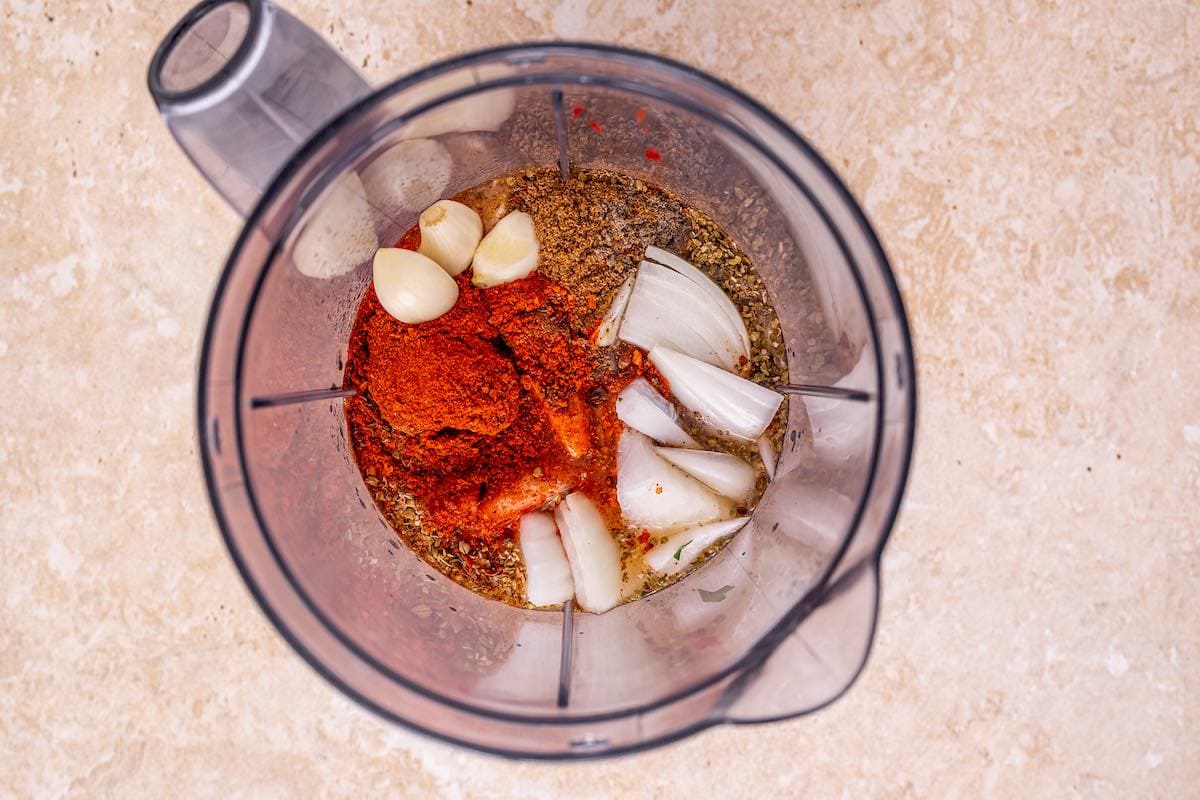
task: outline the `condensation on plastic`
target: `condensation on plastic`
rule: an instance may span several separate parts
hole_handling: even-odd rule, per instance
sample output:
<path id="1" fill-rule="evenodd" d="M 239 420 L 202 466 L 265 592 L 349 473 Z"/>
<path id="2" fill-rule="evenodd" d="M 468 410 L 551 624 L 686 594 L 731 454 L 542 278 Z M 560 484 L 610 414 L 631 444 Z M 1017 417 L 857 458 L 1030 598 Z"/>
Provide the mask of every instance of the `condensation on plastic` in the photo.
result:
<path id="1" fill-rule="evenodd" d="M 304 135 L 288 131 L 246 96 L 306 73 L 328 77 L 335 54 L 292 18 L 265 3 L 249 3 L 247 38 L 264 37 L 263 52 L 290 55 L 234 64 L 219 102 L 158 100 L 176 137 L 218 189 L 244 211 L 263 196 L 230 260 L 212 310 L 201 375 L 201 447 L 213 502 L 231 551 L 261 605 L 290 642 L 320 671 L 352 696 L 390 718 L 451 741 L 494 752 L 534 757 L 587 757 L 653 746 L 715 723 L 785 718 L 819 707 L 842 693 L 863 666 L 875 620 L 878 556 L 893 520 L 910 456 L 914 399 L 907 327 L 887 264 L 866 222 L 829 170 L 796 136 L 744 97 L 690 69 L 644 54 L 582 45 L 530 45 L 463 57 L 402 80 L 359 104 L 333 128 L 307 127 L 316 137 L 292 158 Z M 561 613 L 519 610 L 483 599 L 447 580 L 403 548 L 374 507 L 348 447 L 340 399 L 274 405 L 261 400 L 341 386 L 348 332 L 369 279 L 369 257 L 377 242 L 394 242 L 427 203 L 516 168 L 558 166 L 555 92 L 588 115 L 565 126 L 571 166 L 608 168 L 664 186 L 713 216 L 755 262 L 779 313 L 793 382 L 836 384 L 870 393 L 869 403 L 791 398 L 788 433 L 775 480 L 748 525 L 721 554 L 680 584 L 602 615 L 575 613 L 566 707 L 559 705 Z M 308 119 L 329 118 L 364 94 L 350 79 L 340 80 L 336 107 L 308 110 Z M 645 158 L 648 145 L 661 150 L 661 162 Z M 241 136 L 224 135 L 232 114 Z M 602 134 L 583 124 L 601 117 Z"/>

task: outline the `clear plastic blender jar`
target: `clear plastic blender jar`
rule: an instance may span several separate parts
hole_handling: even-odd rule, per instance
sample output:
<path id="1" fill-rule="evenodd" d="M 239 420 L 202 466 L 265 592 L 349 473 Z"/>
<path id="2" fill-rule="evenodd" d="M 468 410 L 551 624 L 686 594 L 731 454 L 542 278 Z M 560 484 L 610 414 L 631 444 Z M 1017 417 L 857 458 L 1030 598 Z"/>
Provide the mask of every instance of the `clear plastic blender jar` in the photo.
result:
<path id="1" fill-rule="evenodd" d="M 500 754 L 539 758 L 576 758 L 634 751 L 675 740 L 715 724 L 780 720 L 812 711 L 836 699 L 861 671 L 876 625 L 879 556 L 897 512 L 914 441 L 915 393 L 912 348 L 901 300 L 882 248 L 846 188 L 806 142 L 757 102 L 692 68 L 646 53 L 590 44 L 542 43 L 500 48 L 453 58 L 374 90 L 313 32 L 268 1 L 218 0 L 197 5 L 167 36 L 150 64 L 150 89 L 166 123 L 192 161 L 246 221 L 217 288 L 203 345 L 198 410 L 200 449 L 213 507 L 233 558 L 263 610 L 298 652 L 342 691 L 385 717 L 453 743 Z M 429 203 L 501 174 L 528 167 L 607 168 L 663 186 L 713 217 L 757 265 L 782 325 L 791 376 L 788 432 L 772 482 L 747 527 L 719 555 L 681 583 L 602 615 L 524 610 L 484 599 L 444 578 L 403 547 L 372 503 L 347 442 L 341 388 L 349 330 L 368 283 L 374 248 L 395 242 Z M 602 124 L 603 135 L 585 135 L 570 111 L 577 106 Z"/>

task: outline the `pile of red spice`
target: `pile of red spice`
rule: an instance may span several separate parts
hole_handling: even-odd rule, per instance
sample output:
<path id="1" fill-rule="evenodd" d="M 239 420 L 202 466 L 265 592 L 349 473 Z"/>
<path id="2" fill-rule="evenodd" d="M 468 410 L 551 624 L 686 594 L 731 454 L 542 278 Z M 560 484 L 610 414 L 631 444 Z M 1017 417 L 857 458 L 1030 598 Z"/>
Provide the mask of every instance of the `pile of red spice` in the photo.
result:
<path id="1" fill-rule="evenodd" d="M 620 517 L 615 495 L 615 450 L 621 427 L 614 410 L 617 392 L 644 371 L 640 353 L 628 345 L 599 349 L 573 325 L 595 302 L 576 308 L 566 289 L 536 272 L 527 278 L 485 290 L 471 286 L 468 273 L 457 277 L 460 293 L 456 305 L 439 319 L 419 324 L 403 324 L 383 310 L 371 288 L 361 306 L 351 335 L 345 387 L 357 390 L 345 407 L 360 469 L 414 496 L 422 512 L 422 525 L 442 532 L 445 537 L 484 546 L 511 538 L 519 515 L 553 502 L 570 490 L 583 490 L 614 523 Z M 419 239 L 411 231 L 397 246 L 416 249 Z"/>

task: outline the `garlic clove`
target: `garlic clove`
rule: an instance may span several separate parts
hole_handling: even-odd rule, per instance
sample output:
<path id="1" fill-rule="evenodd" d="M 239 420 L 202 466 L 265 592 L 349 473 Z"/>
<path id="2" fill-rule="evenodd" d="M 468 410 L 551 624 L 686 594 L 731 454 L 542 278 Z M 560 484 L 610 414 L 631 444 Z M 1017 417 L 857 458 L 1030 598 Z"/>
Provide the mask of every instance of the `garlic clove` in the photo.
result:
<path id="1" fill-rule="evenodd" d="M 517 280 L 526 277 L 536 269 L 538 261 L 538 242 L 531 215 L 524 212 L 515 211 L 506 215 L 482 239 L 475 251 L 472 263 L 473 272 L 472 283 L 482 289 Z"/>
<path id="2" fill-rule="evenodd" d="M 396 248 L 381 248 L 376 252 L 373 262 L 373 284 L 381 305 L 392 316 L 404 323 L 419 323 L 435 319 L 448 311 L 456 302 L 459 292 L 457 284 L 435 261 L 414 251 Z"/>
<path id="3" fill-rule="evenodd" d="M 480 216 L 470 207 L 453 200 L 439 200 L 420 214 L 419 221 L 421 240 L 418 252 L 436 261 L 450 276 L 456 276 L 466 270 L 470 265 L 482 237 L 483 226 Z"/>

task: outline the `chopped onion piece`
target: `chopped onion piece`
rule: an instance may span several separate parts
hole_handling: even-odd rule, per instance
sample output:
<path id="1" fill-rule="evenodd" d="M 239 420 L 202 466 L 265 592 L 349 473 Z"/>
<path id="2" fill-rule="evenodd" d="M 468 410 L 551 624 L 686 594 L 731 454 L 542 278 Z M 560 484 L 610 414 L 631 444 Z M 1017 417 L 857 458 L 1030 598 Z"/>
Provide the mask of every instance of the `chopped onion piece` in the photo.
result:
<path id="1" fill-rule="evenodd" d="M 665 542 L 649 550 L 644 557 L 645 562 L 650 569 L 661 574 L 672 575 L 684 569 L 712 544 L 740 530 L 748 522 L 749 516 L 688 528 L 673 535 Z"/>
<path id="2" fill-rule="evenodd" d="M 643 378 L 638 378 L 629 384 L 617 397 L 616 410 L 619 419 L 631 428 L 664 444 L 683 447 L 696 447 L 697 443 L 677 423 L 678 411 Z"/>
<path id="3" fill-rule="evenodd" d="M 669 320 L 679 322 L 680 297 L 688 297 L 698 312 L 702 310 L 705 316 L 704 323 L 695 325 L 694 330 L 708 345 L 711 350 L 728 359 L 730 368 L 735 366 L 742 356 L 749 356 L 749 347 L 743 345 L 739 328 L 734 325 L 720 306 L 705 290 L 686 276 L 665 266 L 649 261 L 642 261 L 639 265 L 639 276 L 643 276 L 655 300 L 666 305 Z"/>
<path id="4" fill-rule="evenodd" d="M 662 265 L 644 261 L 640 264 L 634 286 L 619 333 L 621 339 L 646 350 L 661 344 L 722 368 L 734 370 L 749 353 L 723 310 L 710 295 L 689 278 Z"/>
<path id="5" fill-rule="evenodd" d="M 617 339 L 617 334 L 627 307 L 633 288 L 635 276 L 631 275 L 616 292 L 608 310 L 596 329 L 595 340 L 597 345 L 603 347 L 612 345 Z"/>
<path id="6" fill-rule="evenodd" d="M 733 503 L 715 494 L 702 484 L 671 465 L 657 454 L 650 440 L 638 432 L 626 429 L 620 437 L 617 458 L 617 498 L 626 521 L 632 526 L 658 531 L 666 531 L 726 518 L 733 514 Z"/>
<path id="7" fill-rule="evenodd" d="M 598 510 L 589 498 L 580 491 L 568 495 L 556 509 L 555 516 L 574 581 L 576 600 L 583 609 L 598 614 L 609 610 L 620 602 L 621 584 L 620 556 L 617 545 Z"/>
<path id="8" fill-rule="evenodd" d="M 747 356 L 750 350 L 750 342 L 747 330 L 740 313 L 730 298 L 719 286 L 700 270 L 692 264 L 679 256 L 657 247 L 650 246 L 646 251 L 646 258 L 658 262 L 679 272 L 690 279 L 713 299 L 716 304 L 720 306 L 733 327 L 737 331 Z"/>
<path id="9" fill-rule="evenodd" d="M 656 452 L 670 463 L 723 496 L 736 501 L 744 500 L 753 492 L 757 478 L 755 470 L 750 464 L 735 456 L 727 453 L 699 450 L 659 447 Z"/>
<path id="10" fill-rule="evenodd" d="M 655 346 L 648 356 L 667 380 L 673 393 L 680 403 L 698 415 L 715 428 L 738 438 L 751 441 L 759 437 L 770 423 L 783 400 L 779 393 L 699 360 L 662 346 Z"/>
<path id="11" fill-rule="evenodd" d="M 530 380 L 524 383 L 528 391 L 537 402 L 549 425 L 559 442 L 572 458 L 580 458 L 590 450 L 592 442 L 591 420 L 583 398 L 577 395 L 568 398 L 566 409 L 546 401 L 544 388 L 534 381 Z"/>
<path id="12" fill-rule="evenodd" d="M 519 541 L 526 574 L 526 592 L 528 601 L 535 606 L 546 606 L 565 602 L 574 595 L 574 585 L 570 567 L 557 532 L 553 516 L 543 512 L 534 512 L 522 515 L 519 525 Z"/>
<path id="13" fill-rule="evenodd" d="M 776 472 L 776 454 L 774 448 L 769 440 L 766 436 L 762 436 L 758 440 L 757 444 L 760 457 L 769 480 L 773 480 Z"/>

